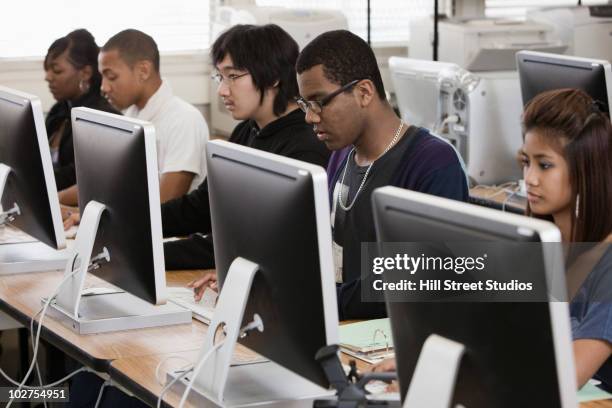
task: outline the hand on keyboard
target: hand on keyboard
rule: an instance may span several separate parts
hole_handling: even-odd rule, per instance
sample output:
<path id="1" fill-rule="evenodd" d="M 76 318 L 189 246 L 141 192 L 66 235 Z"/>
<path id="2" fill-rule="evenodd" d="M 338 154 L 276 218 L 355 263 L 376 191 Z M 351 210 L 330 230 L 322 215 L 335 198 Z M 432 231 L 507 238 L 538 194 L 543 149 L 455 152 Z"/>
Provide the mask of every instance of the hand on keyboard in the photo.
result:
<path id="1" fill-rule="evenodd" d="M 196 301 L 194 298 L 194 292 L 188 288 L 180 287 L 168 287 L 168 300 L 180 306 L 192 311 L 193 317 L 207 324 L 209 324 L 212 319 L 217 296 L 217 293 L 209 289 L 204 293 L 202 299 Z"/>
<path id="2" fill-rule="evenodd" d="M 194 289 L 196 302 L 201 300 L 207 288 L 217 291 L 217 277 L 216 272 L 208 272 L 202 277 L 189 283 L 187 286 Z"/>

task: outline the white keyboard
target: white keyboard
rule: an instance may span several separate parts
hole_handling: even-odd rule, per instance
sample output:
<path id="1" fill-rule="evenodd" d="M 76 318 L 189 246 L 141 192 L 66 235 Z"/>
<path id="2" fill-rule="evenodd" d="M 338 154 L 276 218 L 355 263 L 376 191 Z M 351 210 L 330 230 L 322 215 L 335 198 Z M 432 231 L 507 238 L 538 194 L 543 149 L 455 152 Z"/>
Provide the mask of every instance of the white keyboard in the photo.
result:
<path id="1" fill-rule="evenodd" d="M 39 241 L 28 234 L 22 231 L 11 225 L 5 226 L 0 226 L 0 244 L 8 244 L 23 243 L 36 242 Z M 66 239 L 73 239 L 77 236 L 78 226 L 73 226 L 65 231 L 65 235 Z"/>
<path id="2" fill-rule="evenodd" d="M 194 293 L 192 289 L 181 287 L 168 287 L 168 300 L 182 307 L 192 311 L 193 317 L 194 318 L 206 324 L 210 324 L 214 313 L 214 307 L 217 295 L 213 290 L 207 289 L 201 301 L 196 303 L 194 299 Z"/>
<path id="3" fill-rule="evenodd" d="M 0 244 L 10 244 L 19 243 L 36 242 L 37 240 L 24 232 L 10 225 L 0 226 Z"/>

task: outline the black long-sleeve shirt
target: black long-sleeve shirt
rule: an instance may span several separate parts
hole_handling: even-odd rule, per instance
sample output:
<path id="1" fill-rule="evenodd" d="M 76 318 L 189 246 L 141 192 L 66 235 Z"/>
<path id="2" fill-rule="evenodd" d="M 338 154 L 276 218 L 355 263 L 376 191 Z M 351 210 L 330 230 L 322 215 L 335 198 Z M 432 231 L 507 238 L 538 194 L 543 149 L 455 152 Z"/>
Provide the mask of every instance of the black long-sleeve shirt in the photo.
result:
<path id="1" fill-rule="evenodd" d="M 54 172 L 57 188 L 58 190 L 62 190 L 76 184 L 76 176 L 74 152 L 71 122 L 71 109 L 74 107 L 86 107 L 113 113 L 118 113 L 100 94 L 99 89 L 92 88 L 89 92 L 73 102 L 69 101 L 61 101 L 53 105 L 47 116 L 45 123 L 48 137 L 51 138 L 53 134 L 63 126 L 61 137 L 58 149 L 58 160 L 54 165 Z"/>
<path id="2" fill-rule="evenodd" d="M 208 198 L 208 186 L 205 179 L 197 189 L 186 195 L 163 204 L 162 209 L 163 236 L 182 236 L 193 234 L 187 239 L 169 242 L 164 245 L 166 269 L 214 268 L 214 259 L 211 239 L 202 237 L 211 232 L 210 210 Z M 272 153 L 312 163 L 325 167 L 331 153 L 322 142 L 318 141 L 311 126 L 305 122 L 305 114 L 297 108 L 287 115 L 276 120 L 261 129 L 251 120 L 241 122 L 233 131 L 229 141 Z"/>

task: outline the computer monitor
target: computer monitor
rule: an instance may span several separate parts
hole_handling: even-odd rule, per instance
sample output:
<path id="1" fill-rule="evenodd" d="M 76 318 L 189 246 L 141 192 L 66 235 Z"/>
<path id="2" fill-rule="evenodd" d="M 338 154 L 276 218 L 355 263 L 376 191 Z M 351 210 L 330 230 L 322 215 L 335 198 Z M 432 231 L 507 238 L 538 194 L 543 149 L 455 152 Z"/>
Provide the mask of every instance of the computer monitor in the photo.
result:
<path id="1" fill-rule="evenodd" d="M 518 86 L 518 75 L 514 72 L 484 72 L 472 73 L 453 63 L 413 59 L 409 58 L 391 57 L 389 61 L 389 68 L 399 109 L 403 120 L 412 125 L 428 128 L 434 133 L 448 140 L 457 150 L 467 166 L 466 171 L 475 184 L 499 184 L 520 179 L 520 170 L 515 158 L 521 143 L 521 132 L 520 117 L 522 108 Z"/>
<path id="2" fill-rule="evenodd" d="M 216 267 L 221 290 L 209 333 L 214 333 L 219 322 L 229 323 L 230 319 L 224 308 L 229 304 L 230 313 L 236 313 L 244 302 L 244 317 L 237 317 L 241 328 L 257 314 L 263 322 L 263 332 L 256 331 L 237 341 L 272 361 L 251 367 L 250 389 L 222 385 L 225 366 L 217 369 L 204 366 L 200 375 L 213 378 L 196 380 L 202 389 L 230 405 L 257 401 L 278 400 L 321 396 L 329 387 L 329 382 L 315 356 L 321 347 L 338 343 L 338 317 L 333 267 L 331 232 L 326 173 L 322 167 L 223 141 L 211 141 L 207 145 L 208 186 Z M 252 285 L 239 292 L 234 284 L 240 273 L 239 285 L 252 278 Z M 239 263 L 247 260 L 255 273 L 248 273 Z M 232 382 L 230 372 L 228 382 Z"/>
<path id="3" fill-rule="evenodd" d="M 9 231 L 0 226 L 0 274 L 23 272 L 48 269 L 63 269 L 67 254 L 56 251 L 65 248 L 66 244 L 50 153 L 40 100 L 36 97 L 15 90 L 0 86 L 0 196 L 1 200 L 0 224 L 4 213 L 11 212 L 10 218 L 7 216 L 6 224 L 17 228 L 41 242 L 21 242 L 7 238 L 2 240 L 2 235 L 8 235 Z"/>
<path id="4" fill-rule="evenodd" d="M 603 107 L 603 112 L 610 114 L 610 103 L 612 99 L 612 69 L 609 61 L 546 53 L 527 51 L 521 51 L 516 54 L 523 104 L 525 105 L 534 97 L 540 93 L 551 90 L 566 88 L 578 88 L 590 95 L 593 99 L 601 103 Z"/>
<path id="5" fill-rule="evenodd" d="M 567 303 L 554 301 L 544 302 L 410 302 L 392 301 L 386 296 L 396 354 L 399 382 L 402 396 L 422 397 L 424 392 L 436 396 L 448 391 L 454 407 L 458 404 L 471 408 L 490 407 L 545 406 L 550 407 L 576 407 L 576 386 L 571 339 L 570 321 Z M 378 189 L 373 193 L 374 215 L 378 244 L 391 242 L 472 243 L 503 242 L 509 244 L 499 248 L 511 259 L 518 242 L 560 242 L 560 232 L 552 223 L 392 187 Z M 417 379 L 417 361 L 432 349 L 424 346 L 433 333 L 460 344 L 466 349 L 460 364 L 453 367 L 459 371 L 456 380 L 434 390 L 426 390 L 428 386 L 452 372 L 452 367 L 446 367 L 443 373 L 431 372 L 425 386 Z M 546 281 L 551 291 L 553 285 L 564 291 L 564 275 L 552 277 L 549 269 L 563 265 L 562 252 L 538 243 L 536 250 L 542 250 L 542 256 L 536 256 L 530 261 L 540 263 L 532 269 L 541 275 L 532 278 Z M 444 360 L 444 351 L 436 354 Z M 409 406 L 443 406 L 439 405 L 417 405 Z M 549 244 L 557 249 L 557 244 Z"/>
<path id="6" fill-rule="evenodd" d="M 153 126 L 149 123 L 87 108 L 73 108 L 72 116 L 76 174 L 82 218 L 75 245 L 75 254 L 66 269 L 66 275 L 80 268 L 80 272 L 64 287 L 57 300 L 56 308 L 77 319 L 70 322 L 82 333 L 145 327 L 191 321 L 191 314 L 187 320 L 184 312 L 161 317 L 157 313 L 183 311 L 170 304 L 157 308 L 152 306 L 164 304 L 166 299 L 166 285 L 163 252 L 160 201 L 155 132 Z M 82 281 L 89 269 L 95 275 L 125 291 L 125 293 L 81 297 Z M 93 268 L 89 267 L 91 256 L 107 251 L 107 262 L 100 262 Z M 178 321 L 171 320 L 178 315 Z"/>

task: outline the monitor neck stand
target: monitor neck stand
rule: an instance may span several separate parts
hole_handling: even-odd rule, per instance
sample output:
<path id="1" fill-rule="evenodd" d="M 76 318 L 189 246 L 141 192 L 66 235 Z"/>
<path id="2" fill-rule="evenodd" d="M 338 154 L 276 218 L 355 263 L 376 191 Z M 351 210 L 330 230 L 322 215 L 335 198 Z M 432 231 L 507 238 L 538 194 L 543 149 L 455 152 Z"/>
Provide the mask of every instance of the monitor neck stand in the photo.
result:
<path id="1" fill-rule="evenodd" d="M 218 406 L 254 406 L 258 408 L 269 407 L 311 407 L 314 399 L 334 395 L 330 391 L 320 387 L 287 369 L 271 361 L 245 365 L 231 366 L 236 342 L 254 328 L 264 332 L 263 322 L 255 315 L 251 327 L 243 331 L 242 325 L 247 303 L 254 279 L 259 269 L 259 265 L 238 256 L 232 263 L 223 284 L 223 289 L 219 295 L 211 323 L 206 333 L 203 347 L 195 363 L 195 367 L 201 366 L 197 373 L 180 381 L 183 387 L 193 380 L 191 396 L 198 402 L 196 406 L 209 405 L 211 401 Z M 202 364 L 203 358 L 221 339 L 224 343 L 215 349 Z M 170 381 L 181 375 L 182 371 L 168 372 L 168 380 Z"/>
<path id="2" fill-rule="evenodd" d="M 20 210 L 18 204 L 14 203 L 12 208 L 4 212 L 0 203 L 0 226 L 12 221 L 15 219 L 15 216 L 20 215 Z M 4 164 L 0 163 L 0 200 L 3 196 L 3 195 L 8 177 L 11 172 L 12 171 L 10 167 Z"/>
<path id="3" fill-rule="evenodd" d="M 16 224 L 21 220 L 16 217 L 23 215 L 22 210 L 15 201 L 10 209 L 3 208 L 0 201 L 0 275 L 6 275 L 24 273 L 57 270 L 64 269 L 67 256 L 67 250 L 57 250 L 45 244 L 26 234 L 11 237 L 11 223 L 17 220 Z M 6 191 L 7 182 L 12 171 L 10 167 L 0 162 L 0 200 Z"/>
<path id="4" fill-rule="evenodd" d="M 110 255 L 106 247 L 99 256 L 91 258 L 100 220 L 105 210 L 105 205 L 95 201 L 90 201 L 85 208 L 75 242 L 74 251 L 69 258 L 65 268 L 64 277 L 72 275 L 63 285 L 51 306 L 52 315 L 80 334 L 88 334 L 187 323 L 191 323 L 192 316 L 190 311 L 171 304 L 156 306 L 131 294 L 116 289 L 98 288 L 87 296 L 82 295 L 88 272 L 98 268 L 102 259 L 110 263 Z"/>
<path id="5" fill-rule="evenodd" d="M 239 337 L 244 314 L 252 284 L 259 267 L 258 265 L 243 258 L 238 257 L 232 263 L 223 285 L 223 289 L 219 297 L 211 323 L 205 337 L 203 349 L 198 359 L 199 362 L 204 354 L 216 344 L 216 337 L 225 332 L 224 343 L 203 365 L 193 384 L 205 390 L 209 390 L 218 401 L 223 401 L 228 376 L 234 350 Z"/>
<path id="6" fill-rule="evenodd" d="M 409 387 L 403 407 L 450 408 L 455 387 L 456 379 L 460 364 L 465 351 L 464 345 L 432 333 L 424 343 Z"/>
<path id="7" fill-rule="evenodd" d="M 100 220 L 105 209 L 105 205 L 95 201 L 91 201 L 87 205 L 84 211 L 75 241 L 74 251 L 66 265 L 64 276 L 74 273 L 73 277 L 68 280 L 61 289 L 56 298 L 55 304 L 63 309 L 76 319 L 79 317 L 79 307 L 86 278 L 89 267 L 94 244 Z M 110 262 L 110 255 L 106 252 L 107 256 L 106 261 Z"/>

